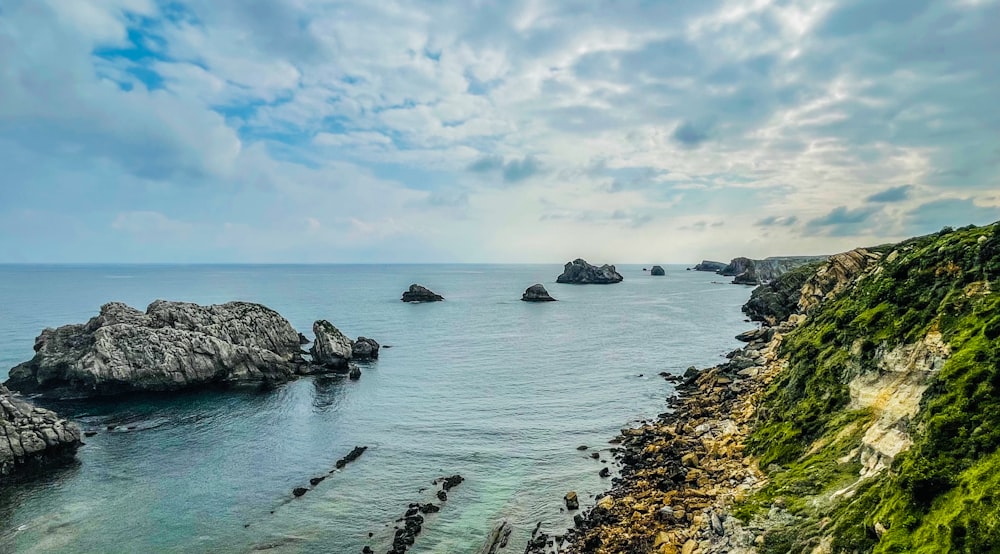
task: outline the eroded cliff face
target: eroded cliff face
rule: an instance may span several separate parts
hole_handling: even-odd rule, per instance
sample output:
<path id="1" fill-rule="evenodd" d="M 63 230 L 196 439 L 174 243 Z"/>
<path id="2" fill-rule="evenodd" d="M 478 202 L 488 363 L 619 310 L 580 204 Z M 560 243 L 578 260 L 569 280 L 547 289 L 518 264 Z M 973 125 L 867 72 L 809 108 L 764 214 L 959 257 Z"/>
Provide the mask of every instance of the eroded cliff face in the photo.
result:
<path id="1" fill-rule="evenodd" d="M 799 325 L 782 343 L 778 359 L 787 366 L 775 376 L 758 408 L 759 420 L 747 441 L 748 449 L 770 480 L 736 509 L 747 524 L 759 526 L 758 552 L 985 552 L 1000 545 L 1000 506 L 990 492 L 1000 481 L 1000 294 L 1000 224 L 922 236 L 878 251 L 859 249 L 832 257 L 803 283 L 792 320 Z"/>

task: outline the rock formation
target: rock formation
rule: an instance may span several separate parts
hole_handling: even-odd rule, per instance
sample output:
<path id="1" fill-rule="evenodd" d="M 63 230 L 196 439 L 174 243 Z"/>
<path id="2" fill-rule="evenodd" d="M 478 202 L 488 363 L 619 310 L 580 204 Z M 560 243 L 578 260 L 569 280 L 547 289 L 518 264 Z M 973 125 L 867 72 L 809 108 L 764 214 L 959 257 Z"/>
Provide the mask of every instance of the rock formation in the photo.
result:
<path id="1" fill-rule="evenodd" d="M 609 284 L 621 282 L 624 278 L 616 271 L 615 266 L 606 264 L 599 267 L 591 265 L 584 260 L 579 258 L 564 265 L 564 271 L 557 279 L 557 283 L 580 284 Z"/>
<path id="2" fill-rule="evenodd" d="M 521 300 L 528 302 L 542 302 L 555 301 L 556 299 L 552 298 L 542 284 L 534 284 L 526 289 L 522 296 Z"/>
<path id="3" fill-rule="evenodd" d="M 403 293 L 401 300 L 404 302 L 412 302 L 416 303 L 421 302 L 428 302 L 443 301 L 445 298 L 418 284 L 411 284 L 408 290 Z"/>
<path id="4" fill-rule="evenodd" d="M 361 336 L 352 344 L 352 358 L 356 360 L 369 360 L 378 359 L 380 347 L 379 343 L 373 339 L 372 339 Z"/>
<path id="5" fill-rule="evenodd" d="M 755 260 L 744 257 L 736 257 L 726 266 L 717 272 L 721 275 L 734 277 L 733 284 L 757 285 L 770 282 L 785 273 L 803 265 L 816 261 L 825 260 L 828 256 L 789 256 L 787 257 L 771 257 L 760 260 Z"/>
<path id="6" fill-rule="evenodd" d="M 693 270 L 699 271 L 720 272 L 729 265 L 723 262 L 704 260 L 702 262 L 694 266 Z"/>
<path id="7" fill-rule="evenodd" d="M 12 395 L 6 387 L 0 386 L 0 483 L 71 459 L 81 444 L 81 431 L 77 425 L 59 417 L 56 413 L 33 405 Z"/>
<path id="8" fill-rule="evenodd" d="M 650 270 L 650 275 L 653 276 L 665 276 L 665 272 L 663 268 L 662 267 L 658 265 L 654 265 Z"/>
<path id="9" fill-rule="evenodd" d="M 352 341 L 333 325 L 325 320 L 320 320 L 313 323 L 313 331 L 316 338 L 310 351 L 314 364 L 338 371 L 348 371 L 348 361 L 353 357 L 353 348 Z"/>
<path id="10" fill-rule="evenodd" d="M 86 323 L 46 329 L 36 338 L 34 358 L 12 369 L 6 385 L 19 391 L 55 395 L 109 395 L 132 391 L 170 391 L 202 385 L 246 381 L 285 381 L 306 366 L 300 355 L 300 337 L 291 324 L 276 312 L 258 304 L 238 302 L 209 306 L 159 300 L 152 303 L 144 313 L 121 303 L 110 303 L 102 306 L 100 314 Z"/>

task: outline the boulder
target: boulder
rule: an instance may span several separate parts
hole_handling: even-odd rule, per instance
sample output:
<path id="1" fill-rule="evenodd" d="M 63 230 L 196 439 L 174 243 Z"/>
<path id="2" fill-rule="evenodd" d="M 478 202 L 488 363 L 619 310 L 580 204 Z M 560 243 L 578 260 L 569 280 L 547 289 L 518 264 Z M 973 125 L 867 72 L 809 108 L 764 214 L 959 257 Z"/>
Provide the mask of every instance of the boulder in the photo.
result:
<path id="1" fill-rule="evenodd" d="M 577 492 L 571 491 L 565 495 L 564 499 L 567 510 L 575 510 L 579 509 L 579 502 Z"/>
<path id="2" fill-rule="evenodd" d="M 610 284 L 622 282 L 623 276 L 616 271 L 615 266 L 606 264 L 599 267 L 590 264 L 584 260 L 579 258 L 564 265 L 564 271 L 557 279 L 557 283 L 578 284 Z"/>
<path id="3" fill-rule="evenodd" d="M 650 270 L 650 275 L 653 276 L 665 276 L 665 272 L 663 268 L 658 265 L 654 265 Z"/>
<path id="4" fill-rule="evenodd" d="M 411 284 L 408 290 L 403 293 L 401 300 L 404 302 L 430 302 L 443 301 L 445 298 L 420 285 L 416 284 Z"/>
<path id="5" fill-rule="evenodd" d="M 349 380 L 358 380 L 361 376 L 361 372 L 360 367 L 355 364 L 349 364 Z"/>
<path id="6" fill-rule="evenodd" d="M 338 371 L 349 371 L 348 363 L 353 355 L 353 348 L 352 341 L 333 325 L 325 320 L 320 320 L 313 323 L 313 330 L 315 337 L 311 351 L 314 364 Z"/>
<path id="7" fill-rule="evenodd" d="M 254 381 L 271 382 L 288 380 L 306 365 L 300 355 L 299 335 L 287 320 L 265 306 L 244 302 L 205 306 L 190 303 L 156 300 L 143 312 L 117 302 L 105 304 L 98 315 L 85 323 L 43 330 L 35 342 L 35 357 L 11 369 L 6 386 L 20 391 L 55 396 L 67 395 L 104 396 L 133 391 L 169 391 L 213 384 Z"/>
<path id="8" fill-rule="evenodd" d="M 528 302 L 542 302 L 555 301 L 556 299 L 552 298 L 542 284 L 534 284 L 526 289 L 522 296 L 521 300 Z"/>
<path id="9" fill-rule="evenodd" d="M 378 359 L 380 346 L 378 342 L 372 339 L 361 336 L 352 344 L 352 357 L 357 360 L 367 360 Z"/>
<path id="10" fill-rule="evenodd" d="M 6 387 L 0 386 L 0 432 L 3 440 L 0 440 L 0 483 L 34 473 L 48 467 L 72 460 L 77 449 L 81 444 L 81 430 L 77 425 L 62 418 L 52 411 L 37 407 L 26 401 L 13 395 Z"/>

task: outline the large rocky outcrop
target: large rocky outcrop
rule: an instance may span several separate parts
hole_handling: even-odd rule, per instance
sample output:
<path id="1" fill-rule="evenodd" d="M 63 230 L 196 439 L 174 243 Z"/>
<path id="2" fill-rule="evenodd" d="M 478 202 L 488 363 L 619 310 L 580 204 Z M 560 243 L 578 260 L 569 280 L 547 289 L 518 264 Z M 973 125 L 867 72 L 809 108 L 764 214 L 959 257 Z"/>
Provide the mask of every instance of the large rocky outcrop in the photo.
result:
<path id="1" fill-rule="evenodd" d="M 528 302 L 547 302 L 556 300 L 551 296 L 542 284 L 534 284 L 526 289 L 522 296 L 521 300 Z"/>
<path id="2" fill-rule="evenodd" d="M 6 387 L 0 386 L 0 482 L 43 469 L 48 466 L 64 462 L 71 459 L 81 444 L 81 431 L 77 425 L 62 418 L 52 411 L 37 407 L 13 395 Z"/>
<path id="3" fill-rule="evenodd" d="M 760 260 L 756 260 L 744 257 L 733 258 L 728 265 L 719 271 L 720 275 L 734 277 L 733 284 L 758 285 L 769 282 L 794 269 L 812 262 L 826 259 L 828 256 L 790 256 L 786 257 L 771 257 Z"/>
<path id="4" fill-rule="evenodd" d="M 306 364 L 300 358 L 299 333 L 277 312 L 259 304 L 236 302 L 210 306 L 158 300 L 149 305 L 145 313 L 118 302 L 103 305 L 100 314 L 85 323 L 44 330 L 35 341 L 36 356 L 12 369 L 6 385 L 19 391 L 54 395 L 109 395 L 132 391 L 169 391 L 216 383 L 286 380 Z"/>
<path id="5" fill-rule="evenodd" d="M 444 297 L 434 292 L 419 284 L 411 284 L 407 291 L 402 294 L 401 300 L 404 302 L 410 302 L 414 303 L 429 302 L 443 301 Z"/>
<path id="6" fill-rule="evenodd" d="M 579 258 L 571 262 L 566 263 L 564 267 L 564 271 L 557 279 L 557 283 L 582 284 L 611 284 L 621 282 L 623 279 L 622 275 L 617 272 L 614 265 L 610 265 L 606 264 L 599 267 L 590 264 L 584 260 Z"/>

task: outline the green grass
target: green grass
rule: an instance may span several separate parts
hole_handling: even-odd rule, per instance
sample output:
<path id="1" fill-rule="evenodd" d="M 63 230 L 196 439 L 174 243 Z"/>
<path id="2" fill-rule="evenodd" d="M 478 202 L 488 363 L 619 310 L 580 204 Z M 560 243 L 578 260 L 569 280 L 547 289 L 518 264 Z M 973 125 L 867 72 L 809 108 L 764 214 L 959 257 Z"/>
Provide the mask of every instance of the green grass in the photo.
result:
<path id="1" fill-rule="evenodd" d="M 951 230 L 876 248 L 885 256 L 893 253 L 891 262 L 883 258 L 878 270 L 812 312 L 806 324 L 785 338 L 781 351 L 790 364 L 769 387 L 759 412 L 763 415 L 748 442 L 748 451 L 759 457 L 761 468 L 771 468 L 769 485 L 736 509 L 739 516 L 748 520 L 780 495 L 793 513 L 802 516 L 801 531 L 807 534 L 823 521 L 824 532 L 833 535 L 836 552 L 1000 552 L 1000 500 L 992 494 L 1000 480 L 1000 249 L 1000 224 Z M 922 340 L 930 330 L 940 331 L 953 353 L 932 380 L 908 429 L 915 443 L 909 451 L 898 456 L 890 470 L 858 486 L 853 496 L 829 502 L 829 494 L 857 479 L 858 464 L 837 462 L 860 441 L 858 422 L 868 422 L 872 413 L 844 411 L 849 401 L 848 382 L 861 373 L 876 372 L 879 356 L 889 349 Z M 876 522 L 888 529 L 880 540 L 875 530 Z M 813 445 L 824 445 L 817 451 L 806 453 Z M 992 291 L 982 295 L 985 282 Z"/>

